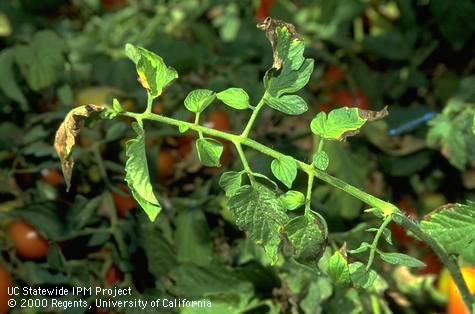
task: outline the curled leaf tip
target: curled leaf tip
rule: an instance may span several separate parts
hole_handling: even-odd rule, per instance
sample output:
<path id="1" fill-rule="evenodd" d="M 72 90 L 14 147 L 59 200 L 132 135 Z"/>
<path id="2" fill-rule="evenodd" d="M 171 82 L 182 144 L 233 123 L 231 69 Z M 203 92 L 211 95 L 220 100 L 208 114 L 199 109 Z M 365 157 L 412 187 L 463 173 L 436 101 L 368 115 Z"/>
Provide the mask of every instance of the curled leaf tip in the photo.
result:
<path id="1" fill-rule="evenodd" d="M 71 154 L 72 150 L 76 143 L 76 138 L 80 131 L 81 127 L 80 122 L 90 117 L 95 113 L 103 111 L 106 107 L 92 104 L 81 106 L 73 109 L 68 114 L 57 130 L 55 137 L 54 147 L 60 159 L 63 174 L 66 184 L 66 190 L 69 191 L 71 183 L 72 172 L 74 165 L 74 160 Z"/>

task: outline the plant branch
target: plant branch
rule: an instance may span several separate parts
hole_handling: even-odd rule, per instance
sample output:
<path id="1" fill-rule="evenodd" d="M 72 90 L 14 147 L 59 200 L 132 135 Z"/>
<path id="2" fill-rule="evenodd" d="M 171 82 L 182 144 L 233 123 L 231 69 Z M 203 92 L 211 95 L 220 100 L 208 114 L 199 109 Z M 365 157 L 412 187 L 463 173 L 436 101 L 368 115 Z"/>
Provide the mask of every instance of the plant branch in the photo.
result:
<path id="1" fill-rule="evenodd" d="M 249 138 L 239 135 L 229 133 L 188 122 L 183 121 L 151 113 L 144 113 L 142 114 L 130 112 L 125 112 L 120 114 L 126 116 L 136 119 L 141 122 L 141 119 L 157 121 L 178 127 L 185 126 L 194 131 L 220 138 L 230 141 L 236 144 L 247 146 L 268 156 L 278 159 L 285 157 L 285 155 L 258 142 Z M 390 203 L 386 202 L 351 185 L 316 168 L 311 164 L 296 160 L 298 168 L 308 174 L 312 174 L 321 180 L 337 188 L 342 190 L 369 205 L 376 208 L 380 209 L 386 216 L 398 211 L 397 207 Z"/>
<path id="2" fill-rule="evenodd" d="M 311 197 L 313 189 L 314 174 L 313 173 L 309 173 L 311 174 L 308 174 L 308 182 L 306 195 L 305 204 L 305 212 L 307 213 L 310 211 L 311 207 Z"/>
<path id="3" fill-rule="evenodd" d="M 236 143 L 234 142 L 236 149 L 243 165 L 244 169 L 246 172 L 252 185 L 253 184 L 255 183 L 255 180 L 252 174 L 252 170 L 250 167 L 248 162 L 241 145 L 240 143 Z"/>
<path id="4" fill-rule="evenodd" d="M 246 138 L 248 137 L 254 123 L 256 119 L 259 112 L 265 104 L 264 99 L 264 98 L 266 95 L 265 93 L 264 95 L 261 99 L 257 105 L 253 110 L 253 112 L 243 132 L 242 133 L 242 137 Z"/>
<path id="5" fill-rule="evenodd" d="M 149 94 L 151 93 L 147 93 L 147 105 L 145 113 L 150 113 L 152 112 L 153 102 L 153 97 Z"/>
<path id="6" fill-rule="evenodd" d="M 413 221 L 400 212 L 399 212 L 394 215 L 394 221 L 402 226 L 411 232 L 420 239 L 429 245 L 438 257 L 448 269 L 458 289 L 467 308 L 471 311 L 474 306 L 475 308 L 475 299 L 471 294 L 465 281 L 458 265 L 454 258 L 448 254 L 440 244 L 421 229 L 418 224 Z"/>
<path id="7" fill-rule="evenodd" d="M 373 262 L 377 248 L 378 243 L 380 238 L 383 233 L 384 230 L 392 220 L 393 216 L 394 215 L 388 215 L 384 220 L 380 227 L 379 228 L 375 236 L 371 245 L 369 258 L 366 267 L 366 271 L 370 271 L 369 270 Z"/>

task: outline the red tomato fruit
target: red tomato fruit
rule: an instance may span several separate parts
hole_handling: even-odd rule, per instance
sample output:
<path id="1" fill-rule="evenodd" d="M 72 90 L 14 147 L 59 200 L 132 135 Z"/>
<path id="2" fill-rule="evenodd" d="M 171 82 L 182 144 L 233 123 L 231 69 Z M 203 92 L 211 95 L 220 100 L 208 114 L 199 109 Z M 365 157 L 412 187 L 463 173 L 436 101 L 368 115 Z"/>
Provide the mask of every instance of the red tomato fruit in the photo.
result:
<path id="1" fill-rule="evenodd" d="M 176 158 L 172 150 L 165 148 L 164 148 L 160 150 L 160 151 L 157 158 L 156 163 L 157 174 L 160 179 L 166 179 L 172 176 L 174 171 L 174 166 L 176 162 Z"/>
<path id="2" fill-rule="evenodd" d="M 112 265 L 109 269 L 106 274 L 106 286 L 111 286 L 120 282 L 123 278 L 123 274 L 120 270 L 116 265 Z"/>
<path id="3" fill-rule="evenodd" d="M 269 16 L 270 16 L 270 10 L 274 1 L 275 0 L 261 0 L 259 5 L 256 11 L 255 15 L 256 19 L 261 20 L 263 20 Z"/>
<path id="4" fill-rule="evenodd" d="M 119 193 L 113 192 L 112 193 L 113 200 L 119 217 L 123 217 L 132 209 L 137 207 L 137 205 L 135 201 L 131 195 L 128 189 L 124 184 L 121 184 L 117 186 L 126 195 L 120 195 Z"/>
<path id="5" fill-rule="evenodd" d="M 64 179 L 62 175 L 55 169 L 43 169 L 41 172 L 41 176 L 43 181 L 54 187 L 58 186 L 64 183 Z"/>
<path id="6" fill-rule="evenodd" d="M 49 244 L 47 240 L 36 230 L 36 228 L 27 223 L 23 221 L 15 221 L 9 224 L 8 229 L 9 235 L 15 246 L 17 254 L 22 257 L 29 259 L 38 259 L 46 257 L 49 248 Z"/>
<path id="7" fill-rule="evenodd" d="M 229 131 L 231 128 L 231 123 L 229 117 L 229 115 L 223 110 L 218 109 L 216 110 L 210 111 L 207 117 L 207 125 L 211 128 L 222 131 Z"/>
<path id="8" fill-rule="evenodd" d="M 363 91 L 359 90 L 354 93 L 348 90 L 337 90 L 339 91 L 334 91 L 329 94 L 331 98 L 333 103 L 340 107 L 355 107 L 366 110 L 369 109 L 369 101 L 367 95 Z"/>
<path id="9" fill-rule="evenodd" d="M 342 69 L 336 66 L 332 65 L 325 71 L 323 78 L 324 84 L 328 87 L 332 86 L 341 81 L 345 79 L 345 74 Z"/>

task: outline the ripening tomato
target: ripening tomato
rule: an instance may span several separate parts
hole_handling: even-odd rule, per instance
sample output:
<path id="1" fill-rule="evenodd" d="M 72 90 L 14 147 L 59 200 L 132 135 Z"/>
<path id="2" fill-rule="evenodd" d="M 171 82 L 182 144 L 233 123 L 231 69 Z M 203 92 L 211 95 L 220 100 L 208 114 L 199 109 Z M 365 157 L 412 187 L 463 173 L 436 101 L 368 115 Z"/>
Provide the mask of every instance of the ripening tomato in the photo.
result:
<path id="1" fill-rule="evenodd" d="M 442 265 L 440 261 L 436 255 L 431 251 L 430 250 L 427 254 L 426 253 L 422 259 L 422 261 L 427 265 L 423 268 L 418 269 L 417 272 L 420 274 L 439 274 L 442 268 Z"/>
<path id="2" fill-rule="evenodd" d="M 43 169 L 41 172 L 41 176 L 43 181 L 54 187 L 58 186 L 64 183 L 64 179 L 62 175 L 55 169 L 51 168 L 52 169 Z"/>
<path id="3" fill-rule="evenodd" d="M 125 5 L 126 4 L 126 0 L 101 0 L 101 2 L 103 9 L 108 11 L 113 10 Z"/>
<path id="4" fill-rule="evenodd" d="M 111 286 L 120 282 L 123 278 L 123 274 L 120 270 L 116 265 L 112 265 L 109 269 L 106 274 L 106 286 Z"/>
<path id="5" fill-rule="evenodd" d="M 8 294 L 8 288 L 13 286 L 12 280 L 10 275 L 5 268 L 1 265 L 0 266 L 0 314 L 4 314 L 8 312 L 9 311 L 9 307 L 7 302 L 10 298 Z"/>
<path id="6" fill-rule="evenodd" d="M 325 71 L 323 78 L 324 83 L 327 88 L 332 86 L 341 81 L 345 79 L 345 74 L 342 69 L 336 66 L 332 65 Z"/>
<path id="7" fill-rule="evenodd" d="M 449 298 L 447 310 L 447 314 L 469 314 L 470 312 L 466 307 L 460 294 L 455 284 L 450 277 L 449 290 Z M 463 277 L 466 282 L 469 289 L 472 294 L 475 292 L 475 267 L 462 267 L 461 269 Z"/>
<path id="8" fill-rule="evenodd" d="M 222 131 L 229 131 L 231 127 L 231 124 L 229 116 L 224 110 L 219 109 L 210 111 L 208 115 L 207 114 L 206 124 L 211 128 Z"/>
<path id="9" fill-rule="evenodd" d="M 174 152 L 170 149 L 165 148 L 161 149 L 156 160 L 156 164 L 157 174 L 160 179 L 166 179 L 172 176 L 174 171 L 174 166 L 176 162 L 176 158 Z"/>
<path id="10" fill-rule="evenodd" d="M 152 112 L 156 114 L 161 114 L 163 113 L 163 109 L 161 105 L 157 104 L 152 107 Z"/>
<path id="11" fill-rule="evenodd" d="M 369 109 L 369 102 L 368 98 L 364 92 L 360 90 L 358 90 L 354 93 L 348 90 L 340 90 L 336 91 L 331 91 L 330 96 L 333 103 L 340 107 L 355 107 L 366 110 Z"/>
<path id="12" fill-rule="evenodd" d="M 269 16 L 270 16 L 270 10 L 274 1 L 275 0 L 260 0 L 260 3 L 256 11 L 255 15 L 256 19 L 261 20 L 263 20 Z"/>
<path id="13" fill-rule="evenodd" d="M 15 246 L 17 254 L 22 257 L 29 259 L 38 259 L 46 257 L 49 248 L 49 244 L 47 240 L 37 231 L 35 227 L 23 221 L 15 221 L 9 224 L 8 229 L 9 235 Z"/>
<path id="14" fill-rule="evenodd" d="M 123 217 L 132 209 L 137 207 L 137 205 L 135 201 L 131 195 L 127 187 L 123 184 L 120 184 L 116 187 L 118 188 L 122 191 L 124 195 L 120 195 L 120 194 L 116 192 L 112 192 L 112 195 L 115 207 L 116 207 L 117 213 L 119 217 Z"/>

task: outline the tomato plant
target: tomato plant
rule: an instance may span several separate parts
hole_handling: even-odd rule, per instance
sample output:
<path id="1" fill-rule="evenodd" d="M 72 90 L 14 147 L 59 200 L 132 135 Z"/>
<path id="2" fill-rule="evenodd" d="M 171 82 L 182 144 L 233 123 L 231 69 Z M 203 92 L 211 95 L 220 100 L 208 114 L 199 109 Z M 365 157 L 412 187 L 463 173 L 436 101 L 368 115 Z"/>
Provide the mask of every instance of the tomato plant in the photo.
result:
<path id="1" fill-rule="evenodd" d="M 27 259 L 38 259 L 46 257 L 49 248 L 49 244 L 47 240 L 38 232 L 36 228 L 29 224 L 20 220 L 9 223 L 8 230 L 10 238 L 14 244 L 16 251 L 18 255 Z"/>
<path id="2" fill-rule="evenodd" d="M 419 1 L 315 1 L 48 1 L 48 10 L 30 0 L 8 1 L 0 5 L 0 116 L 0 260 L 20 287 L 131 287 L 134 299 L 210 300 L 210 306 L 166 308 L 172 313 L 441 313 L 444 299 L 434 291 L 433 278 L 452 278 L 468 308 L 472 302 L 469 277 L 462 279 L 460 265 L 474 265 L 475 228 L 473 199 L 475 157 L 473 49 L 471 42 L 475 32 L 470 26 L 475 7 L 467 0 L 448 7 L 443 0 Z M 9 236 L 9 221 L 28 221 L 48 243 L 47 258 L 21 257 Z M 42 172 L 61 168 L 65 176 L 49 183 Z M 95 300 L 86 298 L 87 305 L 94 312 Z M 97 313 L 122 311 L 98 308 Z M 68 300 L 79 301 L 83 297 L 71 295 Z M 71 310 L 53 307 L 54 312 Z"/>
<path id="3" fill-rule="evenodd" d="M 371 243 L 362 242 L 359 247 L 351 250 L 336 251 L 327 263 L 327 273 L 339 284 L 351 284 L 364 288 L 370 287 L 378 275 L 372 267 L 376 257 L 387 263 L 424 269 L 419 273 L 437 272 L 439 267 L 426 257 L 427 264 L 404 253 L 380 249 L 380 239 L 384 235 L 386 242 L 391 243 L 388 225 L 393 224 L 392 230 L 399 245 L 408 241 L 407 230 L 419 239 L 414 242 L 421 247 L 430 247 L 447 266 L 452 274 L 459 275 L 460 270 L 450 257 L 446 239 L 437 231 L 440 226 L 436 218 L 445 224 L 453 208 L 438 213 L 419 224 L 410 215 L 415 213 L 406 199 L 397 206 L 369 194 L 327 173 L 327 169 L 333 158 L 328 147 L 332 140 L 342 141 L 356 134 L 363 125 L 387 117 L 388 111 L 386 107 L 379 111 L 368 110 L 368 99 L 360 89 L 354 92 L 336 89 L 330 92 L 331 100 L 338 108 L 327 114 L 321 111 L 310 121 L 309 129 L 320 141 L 308 163 L 278 151 L 252 139 L 250 135 L 260 111 L 266 106 L 273 110 L 290 115 L 300 115 L 307 111 L 307 105 L 304 99 L 296 94 L 308 81 L 312 73 L 314 62 L 303 55 L 304 44 L 292 25 L 268 17 L 257 26 L 265 31 L 274 51 L 272 68 L 267 71 L 264 82 L 265 91 L 257 105 L 251 107 L 249 94 L 243 88 L 233 87 L 216 92 L 208 89 L 197 89 L 190 91 L 184 100 L 184 107 L 194 115 L 193 122 L 153 113 L 153 102 L 178 76 L 176 70 L 166 65 L 162 58 L 143 48 L 127 44 L 124 52 L 136 66 L 138 80 L 147 93 L 147 106 L 143 113 L 128 112 L 115 98 L 113 107 L 86 105 L 72 110 L 57 131 L 55 145 L 67 178 L 71 178 L 71 169 L 64 167 L 71 162 L 66 139 L 70 136 L 75 136 L 81 119 L 87 120 L 94 113 L 100 113 L 103 120 L 124 116 L 136 121 L 132 124 L 136 137 L 128 141 L 126 153 L 125 179 L 135 198 L 152 222 L 162 211 L 161 203 L 154 193 L 147 169 L 144 120 L 154 121 L 178 128 L 181 133 L 192 131 L 197 135 L 195 141 L 197 156 L 203 165 L 209 167 L 220 167 L 227 143 L 235 147 L 242 167 L 240 171 L 227 171 L 222 174 L 219 183 L 228 198 L 228 207 L 234 214 L 237 227 L 248 234 L 249 238 L 263 247 L 264 253 L 273 265 L 278 261 L 283 237 L 287 239 L 290 252 L 299 263 L 309 263 L 320 258 L 329 236 L 325 218 L 315 211 L 312 204 L 313 181 L 317 178 L 368 204 L 374 214 L 383 220 L 379 227 L 366 230 L 376 233 Z M 217 99 L 233 110 L 252 110 L 241 134 L 229 133 L 231 126 L 229 117 L 224 110 L 213 110 L 206 114 L 206 110 Z M 161 148 L 156 163 L 159 178 L 163 179 L 172 175 L 176 156 L 170 149 Z M 243 147 L 265 155 L 271 159 L 270 168 L 273 178 L 254 171 Z M 292 189 L 299 171 L 308 177 L 306 194 Z M 466 283 L 458 277 L 454 277 L 466 304 L 473 304 Z M 346 254 L 358 254 L 369 252 L 366 265 L 346 259 Z M 454 205 L 462 215 L 470 215 L 472 209 L 470 205 Z M 178 219 L 196 221 L 194 217 L 185 215 Z M 304 209 L 296 214 L 287 213 L 298 208 Z M 278 189 L 279 184 L 286 188 L 283 192 Z M 202 125 L 201 115 L 206 116 Z M 286 77 L 290 73 L 294 80 Z"/>

